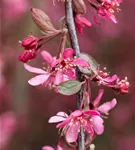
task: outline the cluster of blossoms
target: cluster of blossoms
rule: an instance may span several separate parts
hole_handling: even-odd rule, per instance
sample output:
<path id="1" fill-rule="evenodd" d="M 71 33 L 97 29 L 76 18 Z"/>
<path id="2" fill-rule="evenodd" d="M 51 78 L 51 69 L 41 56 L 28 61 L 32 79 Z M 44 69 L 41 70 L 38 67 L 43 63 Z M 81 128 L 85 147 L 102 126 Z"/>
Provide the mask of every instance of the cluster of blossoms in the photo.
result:
<path id="1" fill-rule="evenodd" d="M 109 76 L 109 73 L 106 72 L 106 66 L 103 71 L 99 71 L 98 74 L 99 75 L 96 75 L 93 79 L 93 81 L 97 82 L 99 85 L 101 84 L 112 88 L 113 89 L 117 92 L 123 94 L 128 93 L 129 87 L 129 83 L 127 78 L 126 76 L 124 80 L 120 80 L 117 75 Z"/>
<path id="2" fill-rule="evenodd" d="M 66 113 L 62 112 L 59 112 L 54 116 L 49 119 L 49 123 L 53 123 L 62 122 L 57 125 L 56 128 L 63 128 L 61 134 L 66 137 L 66 141 L 70 143 L 75 142 L 76 142 L 78 137 L 78 133 L 80 132 L 80 127 L 83 127 L 87 134 L 92 137 L 95 135 L 93 134 L 102 134 L 104 130 L 103 122 L 104 122 L 102 118 L 103 115 L 108 115 L 108 111 L 112 109 L 116 104 L 117 103 L 116 99 L 111 100 L 113 101 L 107 102 L 99 106 L 100 101 L 103 94 L 103 90 L 100 90 L 98 95 L 96 99 L 94 100 L 92 105 L 92 109 L 90 110 L 82 111 L 84 110 L 76 110 L 69 115 L 69 117 Z"/>
<path id="3" fill-rule="evenodd" d="M 52 23 L 50 18 L 42 11 L 33 7 L 31 10 L 32 17 L 37 26 L 46 34 L 38 38 L 32 35 L 30 35 L 20 42 L 21 46 L 25 49 L 19 56 L 19 60 L 24 63 L 24 68 L 32 73 L 38 74 L 27 82 L 33 86 L 44 85 L 54 89 L 56 92 L 67 96 L 75 94 L 81 91 L 83 95 L 79 101 L 81 100 L 78 110 L 72 111 L 69 115 L 62 111 L 58 112 L 56 116 L 52 116 L 49 120 L 49 123 L 60 123 L 55 127 L 60 129 L 61 133 L 61 139 L 63 137 L 66 142 L 68 146 L 65 148 L 62 143 L 64 143 L 59 141 L 57 147 L 58 150 L 63 150 L 68 149 L 67 147 L 69 147 L 74 150 L 78 148 L 77 142 L 81 129 L 85 134 L 85 145 L 90 146 L 96 136 L 104 132 L 104 121 L 103 119 L 109 115 L 109 111 L 114 108 L 117 103 L 115 98 L 110 101 L 104 103 L 100 105 L 100 103 L 104 90 L 100 90 L 98 95 L 94 101 L 91 100 L 90 87 L 90 82 L 95 82 L 99 85 L 110 87 L 118 93 L 122 93 L 123 94 L 128 93 L 129 83 L 126 76 L 125 80 L 120 80 L 117 75 L 109 76 L 105 68 L 101 72 L 98 63 L 90 56 L 84 53 L 80 53 L 76 57 L 76 50 L 70 46 L 66 47 L 66 42 L 68 42 L 68 26 L 66 22 L 66 16 L 62 21 L 60 29 L 55 29 Z M 88 0 L 92 7 L 96 8 L 98 15 L 103 17 L 111 19 L 115 23 L 117 22 L 114 15 L 114 11 L 120 11 L 117 7 L 120 1 L 114 0 L 97 0 L 95 3 Z M 91 23 L 85 18 L 83 16 L 86 12 L 86 6 L 83 0 L 72 0 L 72 5 L 73 15 L 74 23 L 78 32 L 83 33 L 83 27 L 91 27 Z M 48 51 L 43 50 L 39 49 L 47 42 L 56 37 L 60 37 L 60 41 L 59 48 L 57 55 L 53 57 Z M 39 52 L 41 50 L 40 54 L 44 62 L 44 66 L 40 68 L 33 67 L 25 63 L 35 58 Z M 51 146 L 44 146 L 42 150 L 54 150 Z M 78 74 L 82 76 L 82 80 L 78 80 Z M 91 140 L 87 144 L 87 139 Z M 62 2 L 69 3 L 63 0 Z"/>
<path id="4" fill-rule="evenodd" d="M 114 14 L 115 11 L 119 12 L 121 10 L 118 8 L 120 4 L 122 1 L 120 0 L 97 0 L 96 3 L 91 0 L 88 0 L 91 6 L 96 10 L 98 15 L 104 18 L 109 19 L 115 23 L 117 23 L 117 21 Z"/>
<path id="5" fill-rule="evenodd" d="M 89 67 L 88 63 L 84 60 L 77 58 L 73 56 L 74 52 L 72 48 L 68 48 L 64 50 L 61 57 L 57 59 L 56 57 L 52 57 L 49 52 L 45 51 L 43 51 L 42 50 L 41 55 L 43 59 L 45 64 L 46 64 L 43 68 L 43 69 L 32 67 L 27 64 L 24 64 L 25 69 L 29 71 L 30 72 L 39 74 L 37 76 L 33 78 L 28 81 L 30 85 L 36 86 L 42 84 L 46 86 L 49 85 L 50 87 L 54 87 L 65 81 L 70 80 L 74 80 L 76 79 L 75 72 L 75 67 L 78 66 L 85 67 Z"/>

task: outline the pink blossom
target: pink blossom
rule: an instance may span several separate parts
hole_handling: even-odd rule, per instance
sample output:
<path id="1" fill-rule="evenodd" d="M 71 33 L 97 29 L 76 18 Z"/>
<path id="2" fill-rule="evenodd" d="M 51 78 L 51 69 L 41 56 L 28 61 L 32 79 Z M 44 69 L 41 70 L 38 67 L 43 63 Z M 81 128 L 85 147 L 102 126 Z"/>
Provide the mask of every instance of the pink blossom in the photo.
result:
<path id="1" fill-rule="evenodd" d="M 128 93 L 130 84 L 129 83 L 127 78 L 126 76 L 124 80 L 117 79 L 115 86 L 112 88 L 115 90 L 119 93 L 123 94 Z"/>
<path id="2" fill-rule="evenodd" d="M 48 85 L 48 86 L 52 87 L 53 85 L 57 85 L 64 81 L 62 72 L 58 71 L 56 71 L 53 65 L 58 61 L 50 55 L 47 51 L 42 51 L 41 54 L 42 58 L 43 58 L 47 65 L 47 67 L 43 69 L 32 67 L 30 65 L 26 64 L 24 64 L 24 68 L 30 72 L 35 73 L 39 74 L 38 75 L 28 81 L 29 84 L 33 86 L 36 86 L 42 84 L 46 86 Z"/>
<path id="3" fill-rule="evenodd" d="M 78 134 L 80 131 L 80 127 L 83 127 L 86 132 L 91 136 L 95 135 L 94 134 L 94 129 L 95 131 L 96 132 L 95 128 L 96 126 L 96 123 L 94 127 L 93 124 L 94 124 L 91 119 L 94 116 L 99 116 L 99 113 L 98 112 L 94 110 L 90 110 L 83 112 L 81 110 L 77 110 L 73 112 L 68 116 L 66 113 L 63 112 L 59 112 L 54 116 L 49 119 L 49 123 L 53 123 L 62 122 L 60 123 L 55 127 L 59 128 L 63 128 L 62 133 L 62 135 L 65 135 L 66 139 L 66 141 L 70 143 L 75 142 L 76 142 L 77 138 L 78 138 Z"/>
<path id="4" fill-rule="evenodd" d="M 98 4 L 95 3 L 90 0 L 88 0 L 91 5 L 94 9 L 96 9 L 98 15 L 106 19 L 109 19 L 115 23 L 117 23 L 117 21 L 114 14 L 115 11 L 119 12 L 121 10 L 117 7 L 119 7 L 119 4 L 123 1 L 119 0 L 101 0 L 97 1 Z"/>
<path id="5" fill-rule="evenodd" d="M 76 28 L 79 33 L 83 33 L 83 28 L 86 27 L 90 28 L 91 27 L 91 23 L 85 18 L 80 14 L 79 14 L 74 17 L 75 23 Z"/>
<path id="6" fill-rule="evenodd" d="M 110 87 L 117 92 L 123 94 L 128 93 L 130 84 L 129 83 L 127 78 L 126 76 L 124 80 L 120 80 L 117 75 L 109 76 L 109 73 L 106 72 L 106 68 L 105 67 L 103 71 L 99 71 L 97 76 L 93 78 L 93 81 L 97 82 L 100 86 L 100 84 Z"/>
<path id="7" fill-rule="evenodd" d="M 100 85 L 101 84 L 109 87 L 113 87 L 115 83 L 118 78 L 117 75 L 109 76 L 109 73 L 106 72 L 106 67 L 102 70 L 104 71 L 99 71 L 97 76 L 92 80 L 95 81 Z"/>
<path id="8" fill-rule="evenodd" d="M 117 21 L 114 15 L 115 10 L 116 11 L 118 12 L 121 10 L 118 8 L 120 1 L 118 0 L 103 0 L 103 1 L 99 7 L 98 6 L 97 11 L 98 15 L 99 15 L 105 18 L 110 19 L 115 23 L 117 23 Z"/>
<path id="9" fill-rule="evenodd" d="M 63 53 L 62 56 L 61 58 L 60 56 L 60 65 L 58 66 L 58 70 L 62 71 L 60 70 L 62 70 L 63 73 L 69 77 L 69 79 L 73 80 L 74 78 L 75 80 L 75 72 L 74 67 L 78 66 L 83 67 L 89 67 L 88 63 L 84 60 L 79 58 L 77 58 L 73 56 L 74 52 L 75 51 L 71 48 L 66 48 Z"/>
<path id="10" fill-rule="evenodd" d="M 14 114 L 11 112 L 7 112 L 3 113 L 0 117 L 0 150 L 4 148 L 8 142 L 8 141 L 13 133 L 15 129 L 16 121 Z"/>
<path id="11" fill-rule="evenodd" d="M 47 85 L 51 86 L 50 87 L 54 86 L 53 87 L 60 84 L 60 83 L 70 79 L 70 80 L 74 80 L 75 78 L 75 66 L 87 67 L 89 66 L 87 62 L 81 59 L 74 57 L 73 56 L 73 49 L 69 48 L 68 48 L 66 49 L 65 49 L 62 55 L 63 56 L 58 59 L 55 58 L 57 57 L 52 57 L 47 51 L 43 51 L 42 50 L 41 55 L 47 66 L 43 69 L 37 68 L 32 67 L 27 64 L 24 64 L 25 69 L 29 71 L 30 72 L 39 74 L 37 76 L 33 78 L 28 81 L 29 84 L 35 86 L 42 84 L 46 86 Z"/>

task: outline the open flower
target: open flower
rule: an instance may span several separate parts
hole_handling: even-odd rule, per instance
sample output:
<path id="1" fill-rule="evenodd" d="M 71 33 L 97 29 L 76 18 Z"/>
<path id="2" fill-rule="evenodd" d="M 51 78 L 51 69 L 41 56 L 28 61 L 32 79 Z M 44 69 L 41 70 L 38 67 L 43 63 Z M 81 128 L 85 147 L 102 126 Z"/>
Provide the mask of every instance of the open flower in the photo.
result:
<path id="1" fill-rule="evenodd" d="M 28 81 L 29 84 L 35 86 L 42 84 L 46 86 L 46 85 L 50 85 L 48 86 L 53 87 L 60 84 L 62 82 L 69 80 L 74 80 L 75 78 L 75 67 L 78 66 L 85 67 L 89 67 L 88 63 L 84 60 L 74 57 L 73 58 L 73 53 L 74 53 L 73 49 L 69 48 L 65 49 L 62 55 L 59 59 L 56 59 L 56 57 L 52 57 L 47 51 L 42 51 L 41 54 L 42 57 L 45 62 L 46 66 L 43 67 L 43 69 L 32 67 L 30 65 L 26 64 L 24 64 L 24 68 L 30 72 L 39 74 L 37 76 L 33 78 Z"/>
<path id="2" fill-rule="evenodd" d="M 108 19 L 109 19 L 115 23 L 117 23 L 116 17 L 115 17 L 114 13 L 115 11 L 119 12 L 121 10 L 117 7 L 119 7 L 119 4 L 123 1 L 121 0 L 99 0 L 98 3 L 99 4 L 96 4 L 92 2 L 90 1 L 92 0 L 88 0 L 90 3 L 92 7 L 93 7 L 97 10 L 97 14 L 102 17 Z"/>
<path id="3" fill-rule="evenodd" d="M 102 4 L 100 6 L 97 10 L 98 14 L 99 15 L 108 19 L 110 19 L 115 23 L 117 23 L 117 21 L 114 15 L 115 10 L 116 11 L 119 12 L 120 10 L 118 7 L 120 2 L 118 1 L 120 0 L 103 0 Z"/>
<path id="4" fill-rule="evenodd" d="M 57 69 L 61 71 L 67 76 L 68 76 L 68 78 L 72 80 L 75 79 L 75 70 L 74 70 L 76 66 L 81 67 L 87 67 L 88 69 L 89 65 L 85 60 L 78 58 L 74 56 L 74 50 L 71 48 L 66 48 L 62 54 L 62 56 L 60 58 L 60 62 L 58 66 L 57 65 Z"/>
<path id="5" fill-rule="evenodd" d="M 49 119 L 49 123 L 53 123 L 62 122 L 60 123 L 55 127 L 58 128 L 63 128 L 62 133 L 66 137 L 66 141 L 70 143 L 75 142 L 76 142 L 77 138 L 78 138 L 78 134 L 80 131 L 80 127 L 84 127 L 83 128 L 87 133 L 88 134 L 91 136 L 95 135 L 94 134 L 94 129 L 95 129 L 93 125 L 95 123 L 91 121 L 92 116 L 99 116 L 99 113 L 98 112 L 94 110 L 90 110 L 83 112 L 81 110 L 77 110 L 73 112 L 68 116 L 66 113 L 62 112 L 59 112 L 54 116 Z"/>
<path id="6" fill-rule="evenodd" d="M 61 84 L 59 83 L 64 81 L 62 71 L 61 73 L 58 69 L 57 72 L 54 67 L 58 61 L 57 61 L 55 57 L 52 57 L 47 51 L 43 51 L 42 50 L 41 55 L 47 65 L 48 66 L 43 68 L 45 69 L 36 68 L 29 65 L 28 64 L 24 64 L 24 68 L 30 72 L 39 74 L 35 77 L 29 80 L 28 83 L 33 86 L 36 86 L 42 84 L 46 86 L 47 85 L 51 87 L 51 86 Z"/>
<path id="7" fill-rule="evenodd" d="M 118 78 L 117 75 L 109 76 L 109 73 L 106 72 L 106 67 L 102 70 L 104 71 L 99 71 L 97 76 L 92 80 L 95 81 L 100 85 L 101 84 L 109 87 L 113 87 L 115 83 Z"/>
<path id="8" fill-rule="evenodd" d="M 128 93 L 130 84 L 129 83 L 127 78 L 126 76 L 124 80 L 117 79 L 116 83 L 113 87 L 113 89 L 117 91 L 119 93 L 124 94 Z"/>
<path id="9" fill-rule="evenodd" d="M 128 93 L 130 84 L 129 85 L 128 79 L 126 76 L 124 80 L 120 80 L 116 74 L 112 76 L 109 76 L 109 73 L 106 72 L 106 68 L 105 67 L 103 71 L 99 71 L 97 76 L 94 77 L 93 80 L 94 81 L 98 83 L 100 86 L 100 84 L 110 87 L 118 93 L 124 94 Z"/>

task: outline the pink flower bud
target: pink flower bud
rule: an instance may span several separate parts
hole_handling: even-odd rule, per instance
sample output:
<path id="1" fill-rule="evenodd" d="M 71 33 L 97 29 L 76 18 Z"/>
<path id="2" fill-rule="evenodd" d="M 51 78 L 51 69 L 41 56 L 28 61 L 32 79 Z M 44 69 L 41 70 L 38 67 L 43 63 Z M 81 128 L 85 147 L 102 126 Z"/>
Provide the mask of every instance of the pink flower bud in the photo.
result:
<path id="1" fill-rule="evenodd" d="M 20 61 L 25 63 L 30 60 L 35 58 L 37 55 L 36 51 L 34 49 L 32 50 L 24 50 L 20 55 L 18 58 Z"/>
<path id="2" fill-rule="evenodd" d="M 79 33 L 83 33 L 83 27 L 87 27 L 90 28 L 91 27 L 91 23 L 85 18 L 81 15 L 76 15 L 75 18 L 74 17 L 76 27 Z"/>
<path id="3" fill-rule="evenodd" d="M 21 41 L 21 46 L 28 50 L 29 49 L 36 48 L 38 43 L 38 38 L 31 35 L 25 38 Z"/>

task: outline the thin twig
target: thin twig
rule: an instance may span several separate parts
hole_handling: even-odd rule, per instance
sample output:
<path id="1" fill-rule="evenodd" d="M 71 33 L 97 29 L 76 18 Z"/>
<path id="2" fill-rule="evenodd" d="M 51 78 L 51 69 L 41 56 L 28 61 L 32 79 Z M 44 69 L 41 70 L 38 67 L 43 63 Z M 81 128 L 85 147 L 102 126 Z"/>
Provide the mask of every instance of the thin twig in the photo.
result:
<path id="1" fill-rule="evenodd" d="M 77 56 L 78 57 L 80 53 L 80 51 L 79 47 L 78 40 L 76 33 L 74 21 L 73 15 L 72 4 L 72 0 L 67 0 L 65 4 L 66 13 L 66 17 L 67 27 L 69 32 L 70 42 L 71 40 L 71 45 L 74 50 L 75 56 Z M 81 126 L 80 131 L 78 138 L 78 150 L 84 150 L 85 148 L 85 136 L 83 128 Z M 77 108 L 78 110 L 80 107 L 83 96 L 83 86 L 80 91 L 76 94 Z M 76 68 L 76 74 L 77 80 L 82 81 L 83 81 L 83 78 L 78 68 Z"/>

